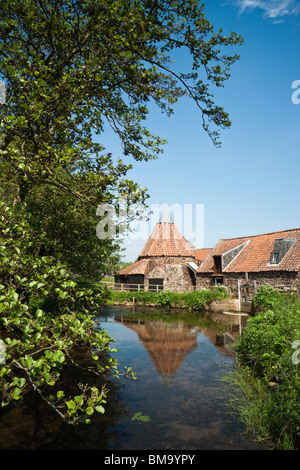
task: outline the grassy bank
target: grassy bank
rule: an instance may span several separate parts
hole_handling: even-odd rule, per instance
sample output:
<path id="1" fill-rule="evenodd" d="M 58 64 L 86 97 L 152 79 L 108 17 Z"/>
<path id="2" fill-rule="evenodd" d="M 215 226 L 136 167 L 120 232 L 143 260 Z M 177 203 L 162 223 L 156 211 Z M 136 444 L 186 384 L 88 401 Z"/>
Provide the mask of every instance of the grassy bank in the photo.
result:
<path id="1" fill-rule="evenodd" d="M 185 308 L 198 311 L 202 310 L 207 303 L 216 300 L 220 300 L 228 297 L 225 289 L 221 287 L 218 287 L 212 290 L 207 290 L 195 291 L 187 293 L 179 293 L 167 291 L 163 291 L 158 293 L 154 292 L 126 292 L 110 291 L 108 301 L 112 303 L 129 303 L 134 301 L 136 304 L 145 305 L 152 305 L 160 307 Z"/>
<path id="2" fill-rule="evenodd" d="M 300 446 L 300 377 L 299 373 L 300 351 L 300 301 L 298 297 L 281 294 L 266 286 L 261 288 L 254 300 L 254 306 L 262 311 L 258 315 L 249 319 L 241 337 L 236 344 L 237 371 L 230 379 L 233 385 L 234 394 L 231 398 L 230 403 L 231 409 L 238 413 L 250 431 L 255 433 L 259 440 L 272 439 L 277 449 L 288 450 L 299 450 Z"/>

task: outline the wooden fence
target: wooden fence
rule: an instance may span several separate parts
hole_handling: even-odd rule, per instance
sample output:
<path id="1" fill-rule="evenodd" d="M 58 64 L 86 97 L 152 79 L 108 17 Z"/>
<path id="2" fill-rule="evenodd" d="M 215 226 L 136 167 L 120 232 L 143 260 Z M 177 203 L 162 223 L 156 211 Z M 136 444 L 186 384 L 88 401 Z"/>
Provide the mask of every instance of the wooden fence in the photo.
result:
<path id="1" fill-rule="evenodd" d="M 164 290 L 164 287 L 161 285 L 151 285 L 147 286 L 142 284 L 116 283 L 112 281 L 101 281 L 101 283 L 111 290 L 128 292 L 132 291 L 137 292 L 143 292 L 147 291 L 152 292 L 160 292 Z M 240 300 L 245 303 L 252 302 L 253 297 L 257 291 L 255 283 L 251 283 L 252 285 L 247 284 L 239 285 L 240 293 Z M 213 290 L 217 286 L 205 286 L 207 287 L 193 286 L 189 287 L 185 286 L 178 286 L 175 288 L 168 288 L 167 290 L 173 291 L 179 293 L 183 293 L 195 291 L 206 290 Z M 300 297 L 300 286 L 289 286 L 278 285 L 272 287 L 281 292 L 293 294 L 294 293 Z M 231 295 L 231 291 L 229 287 L 224 285 L 227 291 L 229 296 Z"/>
<path id="2" fill-rule="evenodd" d="M 279 286 L 274 286 L 274 289 L 278 290 L 280 292 L 290 294 L 295 294 L 299 296 L 300 298 L 300 286 L 289 286 L 277 285 Z"/>
<path id="3" fill-rule="evenodd" d="M 119 291 L 129 292 L 132 291 L 139 292 L 150 291 L 155 292 L 159 292 L 163 290 L 163 286 L 161 285 L 150 285 L 147 287 L 143 284 L 118 283 L 103 281 L 100 283 L 106 285 L 106 287 L 112 290 Z"/>
<path id="4" fill-rule="evenodd" d="M 110 282 L 106 281 L 102 281 L 101 284 L 106 285 L 106 287 L 112 290 L 128 292 L 132 291 L 137 292 L 161 292 L 164 290 L 164 286 L 160 284 L 161 285 L 152 284 L 148 285 L 140 284 L 118 283 Z M 199 287 L 193 286 L 188 287 L 186 286 L 176 286 L 178 287 L 169 288 L 169 286 L 166 290 L 179 293 L 183 293 L 192 292 L 196 290 L 200 291 L 201 290 L 213 290 L 216 286 Z"/>

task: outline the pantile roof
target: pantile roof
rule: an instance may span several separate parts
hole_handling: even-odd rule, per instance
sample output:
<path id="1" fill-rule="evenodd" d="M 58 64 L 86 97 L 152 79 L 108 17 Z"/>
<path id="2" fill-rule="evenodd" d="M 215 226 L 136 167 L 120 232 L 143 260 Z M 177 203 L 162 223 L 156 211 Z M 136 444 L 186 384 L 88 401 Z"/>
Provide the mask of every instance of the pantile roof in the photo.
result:
<path id="1" fill-rule="evenodd" d="M 193 245 L 185 239 L 177 227 L 173 222 L 158 222 L 155 226 L 138 259 L 159 256 L 181 256 L 188 257 L 193 256 Z"/>
<path id="2" fill-rule="evenodd" d="M 197 261 L 201 263 L 205 260 L 209 253 L 211 252 L 212 248 L 204 248 L 200 249 L 195 249 L 194 252 L 194 256 Z"/>
<path id="3" fill-rule="evenodd" d="M 279 271 L 300 271 L 300 229 L 289 230 L 269 233 L 260 235 L 230 239 L 221 239 L 212 250 L 198 269 L 196 273 L 205 273 L 214 271 L 214 256 L 218 256 L 222 255 L 223 260 L 225 255 L 232 250 L 233 255 L 230 261 L 223 269 L 223 273 L 244 272 Z M 274 247 L 275 240 L 291 240 L 291 246 L 278 264 L 270 264 L 271 257 Z"/>
<path id="4" fill-rule="evenodd" d="M 198 252 L 198 256 L 204 259 L 207 253 L 203 253 L 200 255 L 201 250 L 196 250 L 193 244 L 185 239 L 175 224 L 169 212 L 166 211 L 155 226 L 136 262 L 129 266 L 118 272 L 119 275 L 148 274 L 148 262 L 149 258 L 166 256 L 173 257 L 196 257 L 196 252 Z"/>
<path id="5" fill-rule="evenodd" d="M 148 267 L 148 260 L 144 259 L 137 261 L 134 263 L 118 272 L 118 274 L 122 275 L 126 275 L 141 274 L 145 275 L 147 271 Z"/>

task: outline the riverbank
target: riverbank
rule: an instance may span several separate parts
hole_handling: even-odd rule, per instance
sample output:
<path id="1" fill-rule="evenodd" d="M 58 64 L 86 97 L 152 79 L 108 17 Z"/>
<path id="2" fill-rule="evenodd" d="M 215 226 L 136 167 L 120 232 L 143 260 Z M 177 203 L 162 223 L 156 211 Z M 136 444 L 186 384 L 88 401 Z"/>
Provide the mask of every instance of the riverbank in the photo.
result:
<path id="1" fill-rule="evenodd" d="M 300 450 L 300 378 L 299 374 L 300 352 L 299 346 L 300 336 L 300 300 L 298 296 L 281 293 L 268 286 L 261 287 L 253 300 L 253 316 L 247 316 L 246 324 L 243 328 L 243 334 L 239 336 L 234 348 L 236 355 L 237 369 L 233 375 L 224 379 L 231 382 L 234 393 L 228 400 L 229 409 L 238 414 L 250 432 L 256 435 L 258 440 L 267 440 L 273 442 L 276 449 L 287 450 Z M 186 309 L 212 318 L 212 311 L 214 316 L 219 315 L 218 310 L 228 313 L 235 308 L 234 299 L 229 298 L 224 288 L 220 287 L 210 291 L 198 291 L 182 294 L 164 291 L 159 293 L 149 292 L 123 292 L 107 291 L 106 303 L 115 304 Z"/>
<path id="2" fill-rule="evenodd" d="M 108 304 L 110 303 L 116 305 L 136 305 L 161 307 L 176 308 L 180 308 L 199 311 L 203 311 L 209 303 L 220 301 L 227 302 L 234 307 L 234 302 L 228 297 L 226 289 L 222 287 L 215 288 L 217 289 L 196 291 L 185 293 L 179 293 L 168 291 L 154 292 L 148 291 L 140 292 L 108 291 L 106 298 Z"/>
<path id="3" fill-rule="evenodd" d="M 260 313 L 249 318 L 241 336 L 235 345 L 237 369 L 228 380 L 232 383 L 234 392 L 230 400 L 230 408 L 234 413 L 238 413 L 248 430 L 254 433 L 259 440 L 272 440 L 276 449 L 285 450 L 300 450 L 300 376 L 299 372 L 300 354 L 300 298 L 293 295 L 282 294 L 267 286 L 261 288 L 253 301 L 254 306 Z"/>
<path id="4" fill-rule="evenodd" d="M 231 382 L 234 393 L 228 398 L 228 407 L 243 420 L 248 430 L 256 436 L 258 440 L 273 442 L 276 449 L 285 450 L 300 450 L 300 380 L 299 371 L 300 355 L 295 348 L 300 338 L 300 301 L 298 297 L 280 293 L 266 285 L 259 290 L 253 301 L 253 316 L 247 315 L 243 327 L 243 334 L 234 336 L 237 367 L 235 373 L 223 380 Z M 200 313 L 211 319 L 218 321 L 218 315 L 238 316 L 239 305 L 237 301 L 228 297 L 224 288 L 218 288 L 212 291 L 199 291 L 183 294 L 179 294 L 168 292 L 154 293 L 148 292 L 112 292 L 109 302 L 128 305 L 176 308 L 186 309 Z"/>

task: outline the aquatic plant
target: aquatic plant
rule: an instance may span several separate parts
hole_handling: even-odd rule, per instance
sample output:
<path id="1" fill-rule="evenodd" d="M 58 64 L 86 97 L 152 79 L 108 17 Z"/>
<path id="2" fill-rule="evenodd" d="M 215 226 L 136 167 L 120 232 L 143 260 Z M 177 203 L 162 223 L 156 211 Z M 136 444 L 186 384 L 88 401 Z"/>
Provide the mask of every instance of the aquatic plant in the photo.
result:
<path id="1" fill-rule="evenodd" d="M 135 413 L 131 419 L 132 421 L 149 422 L 151 421 L 151 418 L 147 415 L 142 415 L 142 413 L 140 412 L 136 412 L 138 413 Z"/>

